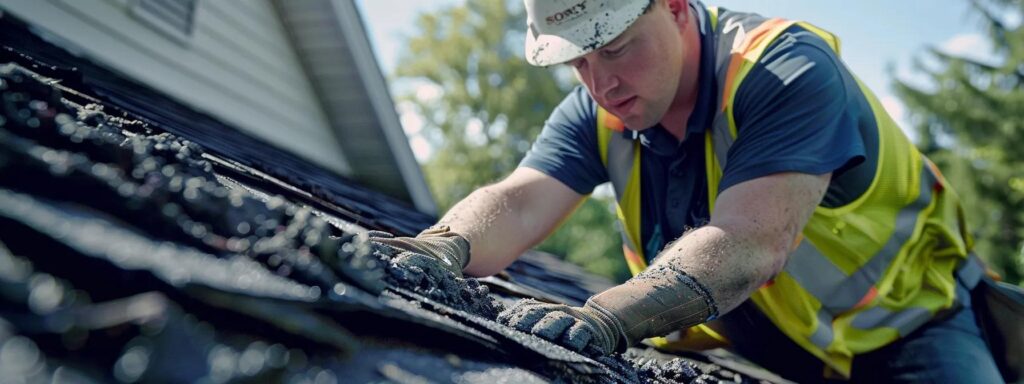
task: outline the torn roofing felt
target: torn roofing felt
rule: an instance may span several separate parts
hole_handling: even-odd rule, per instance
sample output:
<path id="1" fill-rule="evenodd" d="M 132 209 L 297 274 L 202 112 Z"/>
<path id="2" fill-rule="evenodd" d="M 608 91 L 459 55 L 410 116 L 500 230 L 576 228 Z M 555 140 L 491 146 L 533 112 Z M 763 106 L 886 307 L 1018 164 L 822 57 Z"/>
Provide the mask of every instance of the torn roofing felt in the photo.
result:
<path id="1" fill-rule="evenodd" d="M 366 240 L 364 224 L 393 223 L 386 228 L 417 227 L 406 220 L 415 215 L 352 185 L 332 191 L 354 191 L 371 196 L 354 210 L 345 196 L 309 191 L 319 179 L 296 185 L 289 179 L 275 179 L 262 163 L 244 161 L 245 148 L 221 148 L 225 133 L 205 135 L 180 116 L 141 119 L 128 101 L 146 103 L 132 88 L 109 87 L 102 101 L 87 93 L 96 89 L 89 71 L 67 66 L 56 68 L 43 64 L 43 58 L 9 45 L 3 47 L 9 61 L 0 64 L 0 377 L 24 377 L 27 381 L 86 382 L 498 382 L 752 382 L 753 378 L 701 360 L 662 355 L 651 350 L 632 349 L 624 355 L 598 357 L 579 354 L 492 321 L 511 296 L 492 293 L 491 287 L 521 297 L 540 290 L 545 299 L 577 303 L 609 284 L 546 256 L 531 253 L 508 269 L 512 280 L 461 279 L 398 266 Z M 4 19 L 4 40 L 45 43 Z M 57 47 L 35 48 L 57 56 Z M 73 82 L 49 75 L 76 76 Z M 178 109 L 158 113 L 173 115 Z"/>

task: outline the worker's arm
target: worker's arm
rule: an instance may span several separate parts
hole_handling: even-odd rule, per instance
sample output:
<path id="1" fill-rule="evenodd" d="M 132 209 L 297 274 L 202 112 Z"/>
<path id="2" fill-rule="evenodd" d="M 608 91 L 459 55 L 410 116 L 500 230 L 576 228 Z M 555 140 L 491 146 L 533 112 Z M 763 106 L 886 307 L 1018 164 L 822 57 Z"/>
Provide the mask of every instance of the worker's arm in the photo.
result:
<path id="1" fill-rule="evenodd" d="M 712 294 L 721 313 L 728 312 L 745 300 L 758 288 L 782 270 L 797 237 L 822 199 L 830 181 L 831 174 L 811 175 L 796 173 L 781 173 L 750 180 L 730 187 L 719 195 L 709 224 L 689 232 L 664 250 L 655 264 L 669 264 L 677 266 L 696 280 L 704 284 Z"/>
<path id="2" fill-rule="evenodd" d="M 518 329 L 558 341 L 577 350 L 593 346 L 598 353 L 606 353 L 621 349 L 644 338 L 661 335 L 707 321 L 734 308 L 752 294 L 756 289 L 782 270 L 791 247 L 826 191 L 831 174 L 813 175 L 794 173 L 781 173 L 754 179 L 734 185 L 721 193 L 709 224 L 689 232 L 666 248 L 648 269 L 626 282 L 594 296 L 582 308 L 526 301 L 502 313 L 499 320 Z"/>
<path id="3" fill-rule="evenodd" d="M 540 242 L 568 215 L 577 207 L 584 197 L 556 179 L 541 172 L 527 167 L 520 167 L 502 181 L 476 190 L 450 209 L 438 223 L 450 227 L 453 232 L 463 235 L 470 242 L 471 256 L 464 272 L 476 276 L 486 276 L 500 272 L 526 250 Z"/>
<path id="4" fill-rule="evenodd" d="M 540 241 L 578 205 L 584 197 L 553 177 L 528 167 L 520 167 L 502 181 L 476 190 L 449 210 L 437 224 L 414 238 L 404 237 L 395 238 L 383 232 L 370 233 L 373 241 L 390 249 L 394 262 L 408 266 L 416 266 L 430 273 L 438 271 L 438 266 L 460 277 L 463 271 L 476 276 L 485 276 L 497 273 L 513 262 L 520 254 Z"/>

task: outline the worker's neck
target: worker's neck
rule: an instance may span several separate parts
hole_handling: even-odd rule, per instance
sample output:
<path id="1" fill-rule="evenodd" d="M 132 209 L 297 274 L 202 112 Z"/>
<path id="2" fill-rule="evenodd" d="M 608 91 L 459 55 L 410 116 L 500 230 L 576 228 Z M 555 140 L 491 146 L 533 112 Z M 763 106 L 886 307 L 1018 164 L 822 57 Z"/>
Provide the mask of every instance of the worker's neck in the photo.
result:
<path id="1" fill-rule="evenodd" d="M 661 124 L 668 131 L 680 142 L 684 141 L 688 120 L 693 111 L 696 104 L 697 92 L 695 81 L 693 81 L 693 87 L 685 94 L 678 95 L 669 110 L 662 119 Z M 683 81 L 688 83 L 692 81 Z"/>
<path id="2" fill-rule="evenodd" d="M 683 43 L 685 59 L 676 94 L 672 103 L 660 123 L 667 130 L 680 142 L 685 141 L 687 122 L 694 109 L 697 101 L 701 56 L 700 39 L 696 22 L 691 21 L 686 25 L 683 36 Z"/>

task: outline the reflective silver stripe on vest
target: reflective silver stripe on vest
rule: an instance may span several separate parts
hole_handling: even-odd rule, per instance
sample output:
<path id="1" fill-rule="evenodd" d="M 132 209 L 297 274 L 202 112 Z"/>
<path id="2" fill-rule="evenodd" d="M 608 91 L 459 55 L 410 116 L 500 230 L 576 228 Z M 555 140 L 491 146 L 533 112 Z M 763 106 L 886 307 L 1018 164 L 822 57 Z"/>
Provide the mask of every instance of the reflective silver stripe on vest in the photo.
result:
<path id="1" fill-rule="evenodd" d="M 728 120 L 723 111 L 717 111 L 712 126 L 712 143 L 715 156 L 717 158 L 721 171 L 725 172 L 727 161 L 727 154 L 735 140 L 732 135 L 729 128 Z"/>
<path id="2" fill-rule="evenodd" d="M 836 283 L 846 281 L 849 277 L 830 260 L 819 252 L 810 242 L 805 239 L 799 245 L 790 255 L 784 269 L 795 281 L 822 304 L 822 310 L 834 315 L 840 312 L 835 310 L 838 305 L 831 305 L 825 298 L 833 295 L 838 291 Z M 859 295 L 847 308 L 851 307 L 864 295 Z M 847 302 L 847 298 L 835 297 L 836 300 Z"/>
<path id="3" fill-rule="evenodd" d="M 826 350 L 831 343 L 834 337 L 833 333 L 832 324 L 833 317 L 824 311 L 817 312 L 818 324 L 814 332 L 809 338 L 810 341 L 821 350 Z"/>
<path id="4" fill-rule="evenodd" d="M 836 316 L 855 307 L 870 291 L 882 277 L 903 246 L 913 234 L 919 214 L 931 203 L 933 188 L 937 180 L 927 163 L 927 159 L 921 159 L 924 163 L 922 167 L 918 197 L 898 212 L 894 231 L 886 243 L 871 259 L 852 274 L 847 275 L 808 241 L 803 241 L 791 255 L 784 269 L 801 287 L 818 299 L 822 306 L 817 315 L 819 324 L 809 340 L 820 348 L 825 349 L 833 339 L 832 320 Z M 896 328 L 902 336 L 912 331 L 929 320 L 933 314 L 925 308 L 912 307 L 896 312 L 875 305 L 857 314 L 851 324 L 854 328 L 869 329 L 883 326 Z"/>
<path id="5" fill-rule="evenodd" d="M 791 255 L 784 269 L 791 276 L 806 290 L 818 299 L 829 313 L 838 314 L 850 309 L 860 301 L 881 278 L 900 250 L 913 234 L 920 212 L 931 203 L 932 192 L 936 179 L 928 166 L 924 164 L 920 179 L 920 191 L 915 201 L 901 209 L 897 215 L 895 229 L 884 246 L 866 263 L 850 275 L 846 274 L 819 251 L 808 241 L 803 241 Z"/>
<path id="6" fill-rule="evenodd" d="M 929 321 L 936 315 L 928 309 L 920 307 L 910 307 L 897 312 L 891 311 L 882 307 L 876 306 L 857 314 L 851 323 L 853 327 L 860 329 L 870 329 L 882 326 L 888 326 L 896 328 L 900 337 L 904 337 Z M 984 275 L 985 267 L 976 255 L 970 254 L 967 259 L 963 261 L 956 271 L 956 275 L 960 282 L 969 290 L 973 289 Z"/>
<path id="7" fill-rule="evenodd" d="M 806 290 L 820 301 L 823 309 L 830 313 L 837 314 L 850 309 L 859 302 L 882 277 L 902 246 L 912 235 L 920 214 L 932 201 L 932 188 L 936 179 L 929 167 L 925 165 L 921 175 L 921 190 L 917 199 L 899 211 L 896 217 L 896 226 L 885 245 L 865 263 L 849 276 L 807 241 L 802 242 L 786 263 L 784 269 Z M 834 282 L 844 282 L 838 286 Z"/>
<path id="8" fill-rule="evenodd" d="M 848 275 L 818 250 L 808 241 L 803 241 L 788 259 L 785 270 L 799 285 L 818 300 L 822 306 L 817 315 L 819 324 L 809 339 L 815 345 L 824 350 L 829 346 L 834 338 L 832 322 L 836 316 L 852 309 L 866 297 L 880 280 L 897 255 L 914 233 L 920 213 L 932 202 L 932 189 L 937 180 L 927 163 L 927 159 L 923 159 L 919 194 L 915 200 L 900 210 L 897 214 L 894 231 L 881 249 L 856 271 Z M 896 328 L 902 335 L 915 329 L 932 317 L 932 313 L 922 308 L 910 308 L 895 312 L 876 306 L 859 313 L 852 323 L 854 327 L 868 329 L 883 326 Z M 731 30 L 753 30 L 767 19 L 756 18 L 732 19 L 720 16 L 718 27 L 722 29 L 732 29 L 727 33 L 719 33 L 720 39 L 715 46 L 716 52 L 716 72 L 718 83 L 718 103 L 722 102 L 724 94 L 727 90 L 725 84 L 732 48 L 738 35 Z M 711 128 L 713 151 L 722 172 L 726 169 L 728 152 L 735 140 L 729 128 L 727 109 L 718 106 Z"/>
<path id="9" fill-rule="evenodd" d="M 985 275 L 985 267 L 977 255 L 971 253 L 963 263 L 957 270 L 957 276 L 964 285 L 964 286 L 970 290 L 974 289 L 980 281 Z"/>
<path id="10" fill-rule="evenodd" d="M 727 152 L 735 140 L 730 131 L 728 120 L 725 109 L 720 105 L 727 90 L 725 82 L 734 47 L 746 37 L 746 31 L 754 30 L 768 19 L 756 14 L 735 14 L 727 12 L 719 14 L 716 27 L 717 31 L 713 35 L 719 38 L 714 46 L 715 52 L 715 74 L 717 83 L 716 110 L 712 123 L 712 138 L 715 155 L 723 172 L 727 163 Z"/>
<path id="11" fill-rule="evenodd" d="M 927 322 L 933 317 L 933 313 L 929 309 L 920 307 L 910 307 L 894 312 L 880 306 L 876 306 L 864 310 L 856 315 L 851 323 L 852 327 L 860 329 L 871 329 L 881 327 L 889 327 L 896 328 L 901 338 L 905 336 Z"/>
<path id="12" fill-rule="evenodd" d="M 627 139 L 621 132 L 614 131 L 607 133 L 610 135 L 608 143 L 606 168 L 609 174 L 609 178 L 612 183 L 616 195 L 617 201 L 621 201 L 632 171 L 633 165 L 635 146 L 635 140 Z"/>

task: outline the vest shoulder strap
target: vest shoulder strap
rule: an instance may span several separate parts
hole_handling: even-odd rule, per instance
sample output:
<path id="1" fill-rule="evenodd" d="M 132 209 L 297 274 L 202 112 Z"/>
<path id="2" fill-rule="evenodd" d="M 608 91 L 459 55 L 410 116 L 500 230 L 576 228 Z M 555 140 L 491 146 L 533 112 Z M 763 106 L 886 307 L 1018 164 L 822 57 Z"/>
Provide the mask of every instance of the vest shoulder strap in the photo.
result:
<path id="1" fill-rule="evenodd" d="M 643 250 L 640 246 L 640 215 L 641 193 L 640 188 L 641 166 L 639 144 L 638 140 L 628 138 L 623 136 L 624 126 L 620 120 L 602 108 L 598 107 L 597 116 L 597 130 L 600 155 L 614 189 L 617 200 L 617 214 L 623 226 L 623 241 L 628 263 L 632 272 L 636 274 L 646 267 Z"/>

